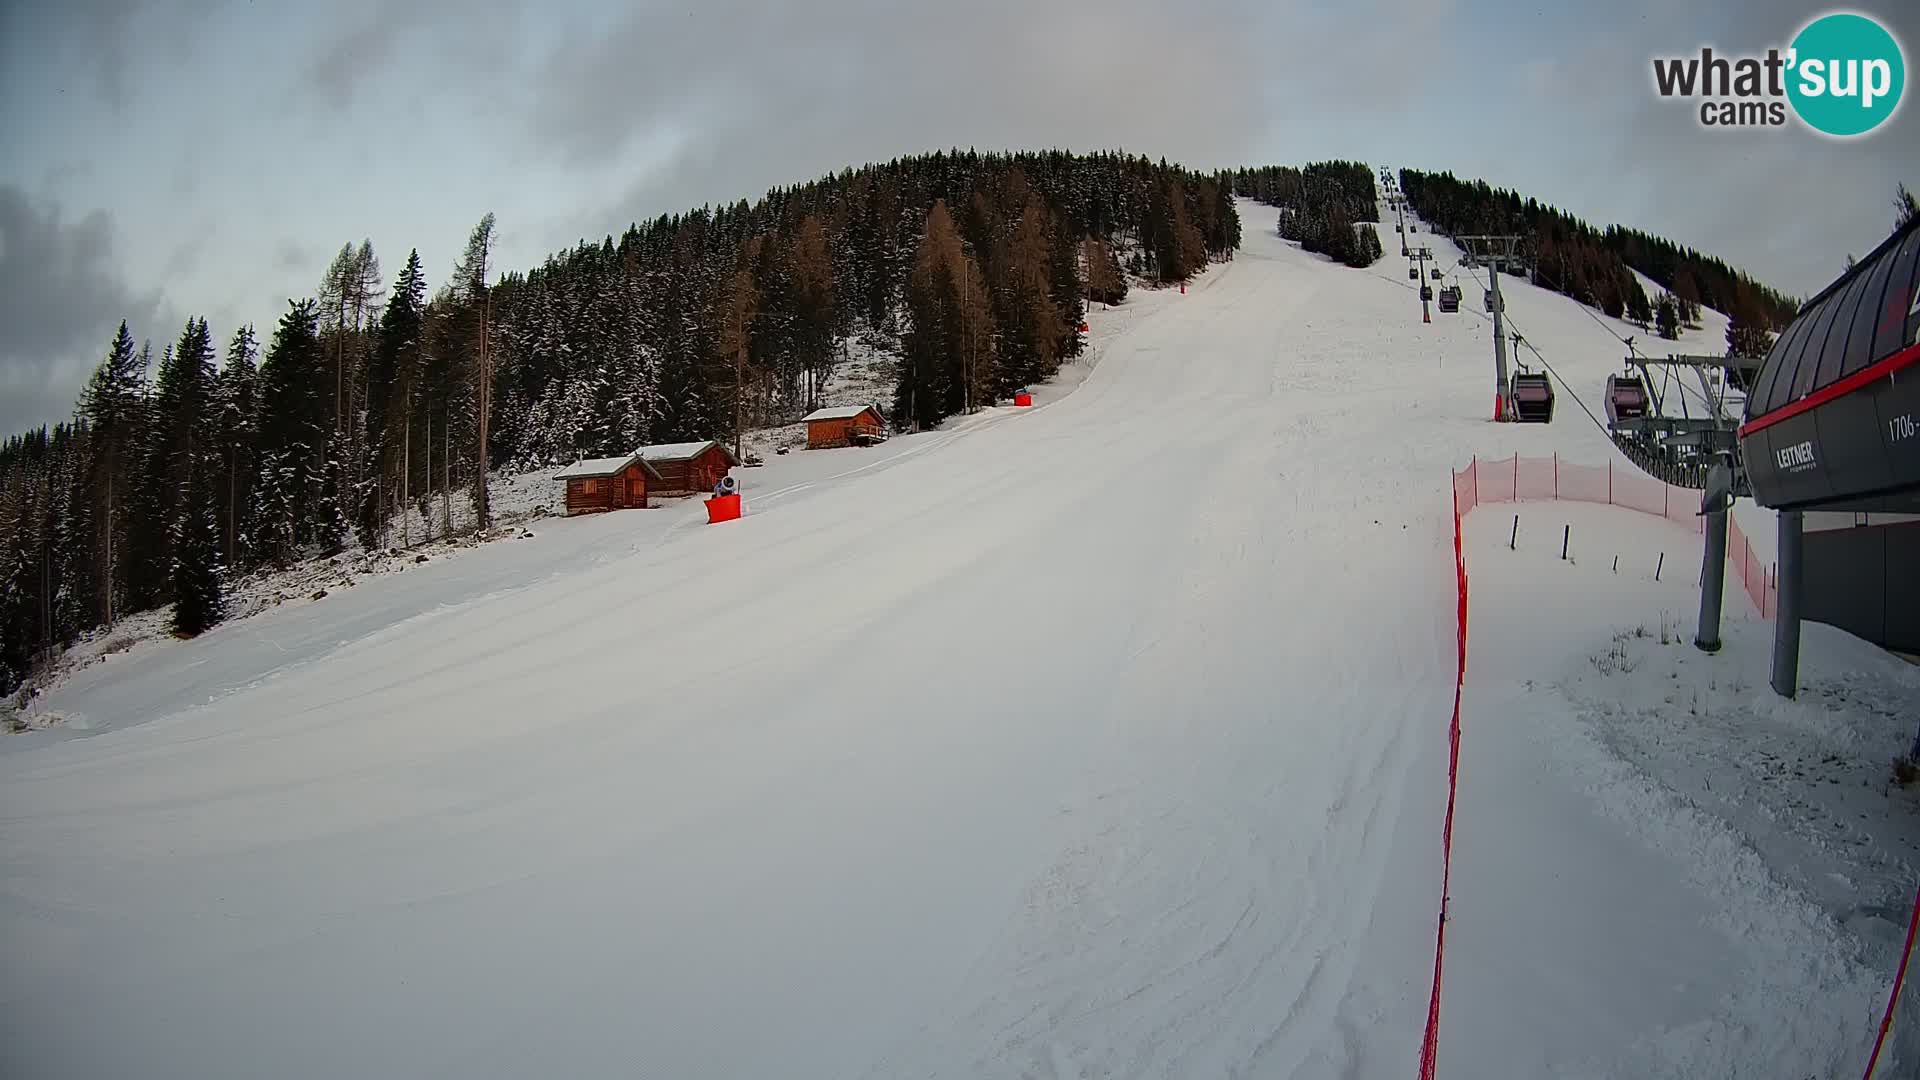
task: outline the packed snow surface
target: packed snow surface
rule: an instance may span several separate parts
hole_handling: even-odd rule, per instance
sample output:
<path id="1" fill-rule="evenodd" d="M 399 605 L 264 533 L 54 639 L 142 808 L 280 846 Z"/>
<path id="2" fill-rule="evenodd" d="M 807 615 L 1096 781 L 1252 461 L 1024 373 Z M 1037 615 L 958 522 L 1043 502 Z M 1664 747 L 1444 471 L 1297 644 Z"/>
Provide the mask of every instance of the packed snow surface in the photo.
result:
<path id="1" fill-rule="evenodd" d="M 552 476 L 556 480 L 563 480 L 573 478 L 608 476 L 620 472 L 642 455 L 637 452 L 626 456 L 589 459 L 584 459 L 561 469 Z"/>
<path id="2" fill-rule="evenodd" d="M 1609 445 L 1568 401 L 1545 427 L 1494 426 L 1486 325 L 1469 310 L 1425 325 L 1397 257 L 1358 273 L 1274 238 L 1274 212 L 1244 203 L 1246 248 L 1187 289 L 1144 292 L 1091 317 L 1094 351 L 1026 409 L 994 409 L 873 448 L 793 453 L 743 471 L 747 516 L 708 528 L 696 502 L 560 521 L 380 581 L 86 667 L 43 703 L 72 722 L 0 743 L 0 1073 L 11 1076 L 1378 1077 L 1413 1073 L 1431 977 L 1455 637 L 1448 469 L 1475 455 L 1567 453 L 1597 464 Z M 1814 909 L 1795 906 L 1710 825 L 1603 809 L 1584 760 L 1500 740 L 1525 719 L 1474 682 L 1468 706 L 1506 709 L 1467 735 L 1441 1074 L 1463 1077 L 1605 1074 L 1608 1061 L 1700 1065 L 1684 1075 L 1770 1075 L 1786 1032 L 1814 1041 L 1794 1062 L 1852 1061 L 1872 988 Z M 1510 307 L 1536 345 L 1597 388 L 1614 346 L 1568 301 L 1513 284 Z M 1530 633 L 1490 590 L 1516 641 L 1552 659 L 1585 640 Z M 1731 846 L 1695 876 L 1670 849 L 1704 835 Z M 1553 888 L 1552 867 L 1579 869 L 1606 889 Z M 1612 936 L 1640 934 L 1610 967 Z M 1641 899 L 1631 927 L 1611 907 Z"/>
<path id="3" fill-rule="evenodd" d="M 673 461 L 691 459 L 715 443 L 711 440 L 687 442 L 649 445 L 639 448 L 640 455 L 650 462 L 659 461 Z"/>
<path id="4" fill-rule="evenodd" d="M 871 405 L 849 405 L 818 409 L 802 418 L 802 422 L 854 418 L 873 409 Z"/>

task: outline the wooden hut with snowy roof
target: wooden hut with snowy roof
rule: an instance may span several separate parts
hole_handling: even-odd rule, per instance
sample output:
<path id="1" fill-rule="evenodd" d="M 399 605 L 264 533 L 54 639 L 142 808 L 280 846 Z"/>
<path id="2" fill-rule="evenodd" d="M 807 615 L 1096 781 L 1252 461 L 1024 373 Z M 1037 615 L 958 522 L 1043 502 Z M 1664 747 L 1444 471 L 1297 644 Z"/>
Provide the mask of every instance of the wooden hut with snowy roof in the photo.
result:
<path id="1" fill-rule="evenodd" d="M 802 419 L 807 427 L 807 449 L 844 447 L 854 445 L 866 445 L 886 438 L 886 423 L 877 406 L 871 405 L 853 405 L 818 409 Z"/>
<path id="2" fill-rule="evenodd" d="M 626 456 L 580 460 L 555 474 L 555 479 L 566 483 L 565 502 L 567 515 L 630 508 L 647 508 L 650 488 L 661 483 L 661 474 L 637 451 Z"/>
<path id="3" fill-rule="evenodd" d="M 637 452 L 659 478 L 652 490 L 656 494 L 663 497 L 710 493 L 719 480 L 740 462 L 724 445 L 712 440 L 688 442 L 645 446 Z"/>

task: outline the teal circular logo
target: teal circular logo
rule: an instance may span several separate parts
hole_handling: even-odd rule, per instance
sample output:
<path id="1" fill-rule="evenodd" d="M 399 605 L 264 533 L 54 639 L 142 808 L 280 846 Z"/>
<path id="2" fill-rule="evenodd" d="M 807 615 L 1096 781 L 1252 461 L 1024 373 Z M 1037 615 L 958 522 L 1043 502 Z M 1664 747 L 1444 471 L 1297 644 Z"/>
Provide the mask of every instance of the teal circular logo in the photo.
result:
<path id="1" fill-rule="evenodd" d="M 1803 122 L 1821 133 L 1842 137 L 1856 136 L 1872 131 L 1895 113 L 1904 89 L 1904 58 L 1898 43 L 1887 30 L 1871 18 L 1851 13 L 1835 13 L 1818 18 L 1803 28 L 1790 44 L 1787 96 Z"/>

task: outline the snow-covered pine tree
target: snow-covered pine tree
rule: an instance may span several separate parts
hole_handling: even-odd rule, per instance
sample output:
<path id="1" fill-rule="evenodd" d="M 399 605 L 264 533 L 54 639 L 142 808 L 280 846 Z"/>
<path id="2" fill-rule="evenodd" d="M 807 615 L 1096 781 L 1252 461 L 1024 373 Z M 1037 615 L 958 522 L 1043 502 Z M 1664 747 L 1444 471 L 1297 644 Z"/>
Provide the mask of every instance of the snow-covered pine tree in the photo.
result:
<path id="1" fill-rule="evenodd" d="M 1662 293 L 1655 305 L 1654 314 L 1655 327 L 1660 337 L 1669 340 L 1678 339 L 1680 326 L 1679 303 L 1672 294 Z"/>
<path id="2" fill-rule="evenodd" d="M 143 358 L 137 353 L 127 324 L 123 319 L 106 356 L 89 381 L 78 410 L 91 432 L 85 487 L 91 505 L 90 572 L 95 580 L 99 622 L 109 623 L 124 609 L 127 587 L 128 540 L 133 536 L 127 506 L 137 481 L 145 418 L 145 374 Z"/>
<path id="3" fill-rule="evenodd" d="M 242 524 L 251 504 L 257 464 L 256 443 L 258 431 L 258 375 L 255 359 L 258 345 L 251 324 L 237 330 L 229 345 L 226 360 L 216 382 L 216 397 L 219 416 L 217 435 L 220 457 L 219 499 L 223 560 L 231 571 L 250 564 L 250 556 L 242 542 L 246 532 Z"/>
<path id="4" fill-rule="evenodd" d="M 173 608 L 171 629 L 176 636 L 190 638 L 210 629 L 224 617 L 227 600 L 226 568 L 221 557 L 221 541 L 215 498 L 202 477 L 190 477 L 180 497 L 181 514 L 176 524 L 173 537 L 174 567 L 172 578 Z"/>
<path id="5" fill-rule="evenodd" d="M 1652 305 L 1638 279 L 1634 277 L 1631 281 L 1631 286 L 1626 293 L 1626 308 L 1627 318 L 1642 329 L 1650 328 L 1653 317 Z"/>
<path id="6" fill-rule="evenodd" d="M 259 371 L 260 414 L 259 445 L 266 465 L 262 471 L 262 483 L 272 483 L 275 505 L 256 538 L 267 546 L 257 549 L 262 557 L 283 563 L 293 557 L 297 546 L 315 541 L 320 507 L 338 500 L 320 491 L 321 486 L 336 479 L 329 469 L 328 397 L 333 391 L 332 373 L 318 336 L 318 310 L 312 300 L 292 301 L 278 324 Z"/>
<path id="7" fill-rule="evenodd" d="M 1079 247 L 1069 221 L 1065 216 L 1046 209 L 1045 204 L 1041 203 L 1042 212 L 1048 216 L 1050 298 L 1059 318 L 1059 338 L 1056 350 L 1057 361 L 1063 363 L 1081 354 L 1084 343 L 1079 328 L 1086 316 L 1085 300 L 1086 290 L 1079 258 Z"/>
<path id="8" fill-rule="evenodd" d="M 495 216 L 489 211 L 476 226 L 455 269 L 450 286 L 467 347 L 464 366 L 474 425 L 472 502 L 476 532 L 491 527 L 489 472 L 491 465 L 490 423 L 495 402 L 493 395 L 493 371 L 490 354 L 492 327 L 489 284 Z"/>
<path id="9" fill-rule="evenodd" d="M 363 547 L 370 550 L 379 546 L 402 485 L 399 470 L 406 455 L 400 441 L 407 426 L 410 393 L 420 375 L 424 322 L 425 283 L 418 253 L 414 250 L 397 278 L 375 332 L 375 343 L 367 364 L 364 440 L 367 471 L 358 486 L 353 526 Z"/>
<path id="10" fill-rule="evenodd" d="M 162 541 L 154 556 L 162 565 L 171 566 L 174 561 L 172 546 L 183 509 L 179 499 L 204 459 L 214 450 L 214 396 L 215 376 L 213 344 L 206 319 L 189 319 L 177 343 L 165 353 L 154 385 L 154 440 L 148 460 L 147 481 L 154 493 L 155 535 Z M 161 599 L 169 598 L 172 578 L 169 574 Z"/>

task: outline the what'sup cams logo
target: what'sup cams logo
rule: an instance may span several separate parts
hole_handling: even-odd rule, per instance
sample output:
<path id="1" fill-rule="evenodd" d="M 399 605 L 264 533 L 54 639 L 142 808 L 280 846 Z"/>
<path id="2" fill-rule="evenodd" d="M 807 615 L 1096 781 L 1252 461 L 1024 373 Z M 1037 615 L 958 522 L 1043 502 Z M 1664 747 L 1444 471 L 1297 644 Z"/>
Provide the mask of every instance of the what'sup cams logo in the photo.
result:
<path id="1" fill-rule="evenodd" d="M 1653 58 L 1654 87 L 1662 98 L 1697 99 L 1699 123 L 1712 128 L 1785 127 L 1790 111 L 1806 126 L 1824 135 L 1844 138 L 1864 135 L 1882 126 L 1898 109 L 1904 90 L 1904 57 L 1899 43 L 1887 29 L 1870 17 L 1848 12 L 1821 15 L 1802 27 L 1784 50 L 1770 47 L 1764 56 L 1724 56 L 1704 47 L 1697 56 Z"/>

